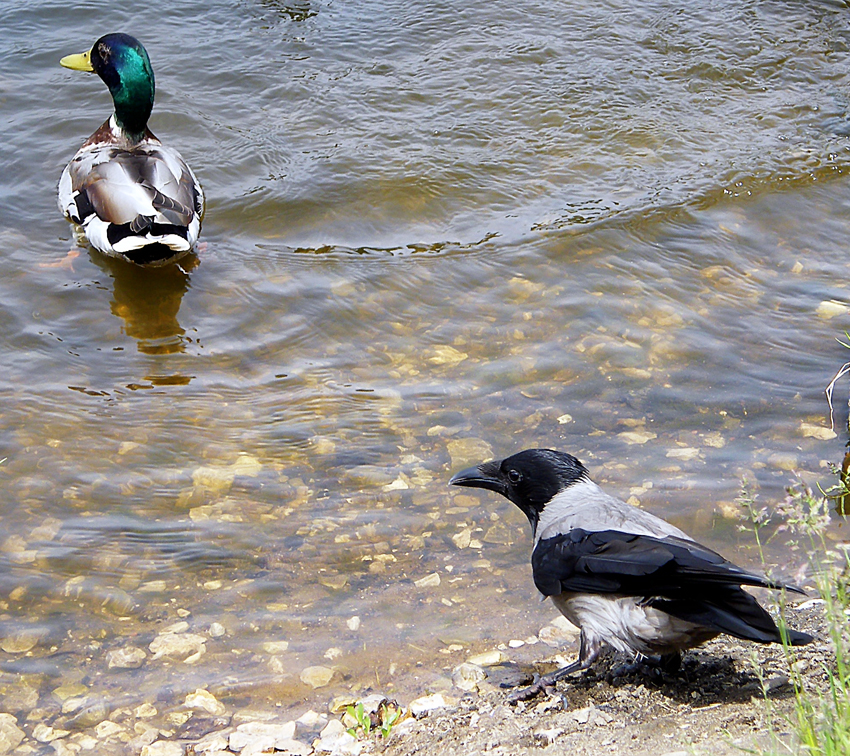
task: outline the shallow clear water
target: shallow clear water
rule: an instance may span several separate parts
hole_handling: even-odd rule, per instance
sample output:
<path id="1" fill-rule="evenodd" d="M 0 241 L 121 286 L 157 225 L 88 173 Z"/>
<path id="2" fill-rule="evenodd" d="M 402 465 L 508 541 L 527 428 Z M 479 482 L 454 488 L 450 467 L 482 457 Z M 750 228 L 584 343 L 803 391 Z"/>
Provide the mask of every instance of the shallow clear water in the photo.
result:
<path id="1" fill-rule="evenodd" d="M 322 705 L 336 692 L 369 685 L 404 696 L 428 690 L 463 656 L 436 653 L 453 642 L 474 650 L 537 631 L 553 612 L 531 600 L 525 518 L 505 500 L 446 488 L 447 478 L 461 466 L 535 445 L 575 452 L 602 485 L 678 523 L 698 538 L 748 564 L 756 559 L 730 515 L 743 477 L 755 481 L 764 504 L 781 497 L 795 470 L 828 483 L 825 462 L 841 462 L 845 413 L 831 439 L 823 390 L 848 355 L 837 339 L 850 327 L 848 280 L 850 25 L 844 4 L 769 2 L 668 3 L 326 2 L 153 3 L 126 13 L 110 4 L 6 3 L 0 49 L 0 396 L 0 504 L 4 527 L 0 555 L 0 709 L 14 713 L 38 707 L 58 722 L 63 697 L 84 695 L 128 707 L 155 700 L 167 712 L 197 687 L 209 687 L 232 707 Z M 74 235 L 54 205 L 57 177 L 80 143 L 110 114 L 109 94 L 98 79 L 59 68 L 59 56 L 87 49 L 100 34 L 121 29 L 145 43 L 158 77 L 152 130 L 182 152 L 204 184 L 208 205 L 198 256 L 163 270 L 141 271 L 85 251 L 70 258 Z M 198 660 L 154 655 L 150 643 L 176 622 L 206 639 Z M 314 692 L 298 679 L 302 668 L 319 663 L 337 670 L 331 685 Z M 132 645 L 148 653 L 139 670 L 109 668 L 108 653 Z M 417 589 L 413 582 L 436 571 L 441 585 Z"/>

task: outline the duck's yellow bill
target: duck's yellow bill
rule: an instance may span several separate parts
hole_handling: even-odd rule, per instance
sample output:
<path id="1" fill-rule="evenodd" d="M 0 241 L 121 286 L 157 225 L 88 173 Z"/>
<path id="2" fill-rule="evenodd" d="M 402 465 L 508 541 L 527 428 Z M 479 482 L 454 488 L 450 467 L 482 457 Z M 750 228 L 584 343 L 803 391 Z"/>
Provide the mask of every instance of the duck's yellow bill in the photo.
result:
<path id="1" fill-rule="evenodd" d="M 93 72 L 94 70 L 91 64 L 90 57 L 90 51 L 79 54 L 72 54 L 61 58 L 60 65 L 67 68 L 80 71 Z"/>

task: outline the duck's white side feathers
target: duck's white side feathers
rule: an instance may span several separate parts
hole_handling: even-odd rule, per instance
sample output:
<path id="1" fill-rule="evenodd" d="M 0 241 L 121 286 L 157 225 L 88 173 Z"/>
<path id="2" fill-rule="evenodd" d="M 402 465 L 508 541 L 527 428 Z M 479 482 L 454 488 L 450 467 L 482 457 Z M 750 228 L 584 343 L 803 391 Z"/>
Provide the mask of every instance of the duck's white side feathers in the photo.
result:
<path id="1" fill-rule="evenodd" d="M 204 208 L 204 196 L 197 178 L 176 150 L 163 145 L 150 133 L 140 142 L 132 145 L 117 136 L 111 118 L 83 146 L 64 170 L 59 183 L 58 205 L 66 217 L 81 227 L 92 246 L 108 255 L 125 257 L 126 253 L 159 243 L 174 252 L 167 259 L 189 251 L 197 240 Z"/>

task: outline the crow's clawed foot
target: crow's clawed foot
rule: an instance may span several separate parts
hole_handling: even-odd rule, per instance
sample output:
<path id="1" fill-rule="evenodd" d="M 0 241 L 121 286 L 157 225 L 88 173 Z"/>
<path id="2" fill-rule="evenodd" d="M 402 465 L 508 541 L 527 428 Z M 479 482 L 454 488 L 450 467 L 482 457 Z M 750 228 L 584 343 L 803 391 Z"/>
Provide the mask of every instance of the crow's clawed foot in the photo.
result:
<path id="1" fill-rule="evenodd" d="M 529 686 L 513 692 L 507 698 L 507 702 L 511 705 L 515 705 L 519 702 L 529 700 L 545 692 L 548 696 L 555 692 L 555 685 L 553 681 L 547 680 L 547 676 L 543 675 L 536 682 Z"/>
<path id="2" fill-rule="evenodd" d="M 588 667 L 589 662 L 579 660 L 542 676 L 532 685 L 515 692 L 510 695 L 507 700 L 511 705 L 531 699 L 544 692 L 550 695 L 555 694 L 555 685 L 558 681 L 572 673 Z"/>

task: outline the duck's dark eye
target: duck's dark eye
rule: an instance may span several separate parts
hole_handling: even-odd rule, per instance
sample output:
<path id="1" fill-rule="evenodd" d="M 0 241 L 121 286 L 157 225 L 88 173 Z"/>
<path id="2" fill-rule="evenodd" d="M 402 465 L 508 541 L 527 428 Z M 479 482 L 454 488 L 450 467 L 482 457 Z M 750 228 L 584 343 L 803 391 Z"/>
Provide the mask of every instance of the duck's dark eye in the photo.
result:
<path id="1" fill-rule="evenodd" d="M 519 471 L 515 469 L 508 470 L 508 479 L 512 484 L 516 484 L 521 481 L 522 475 Z"/>

